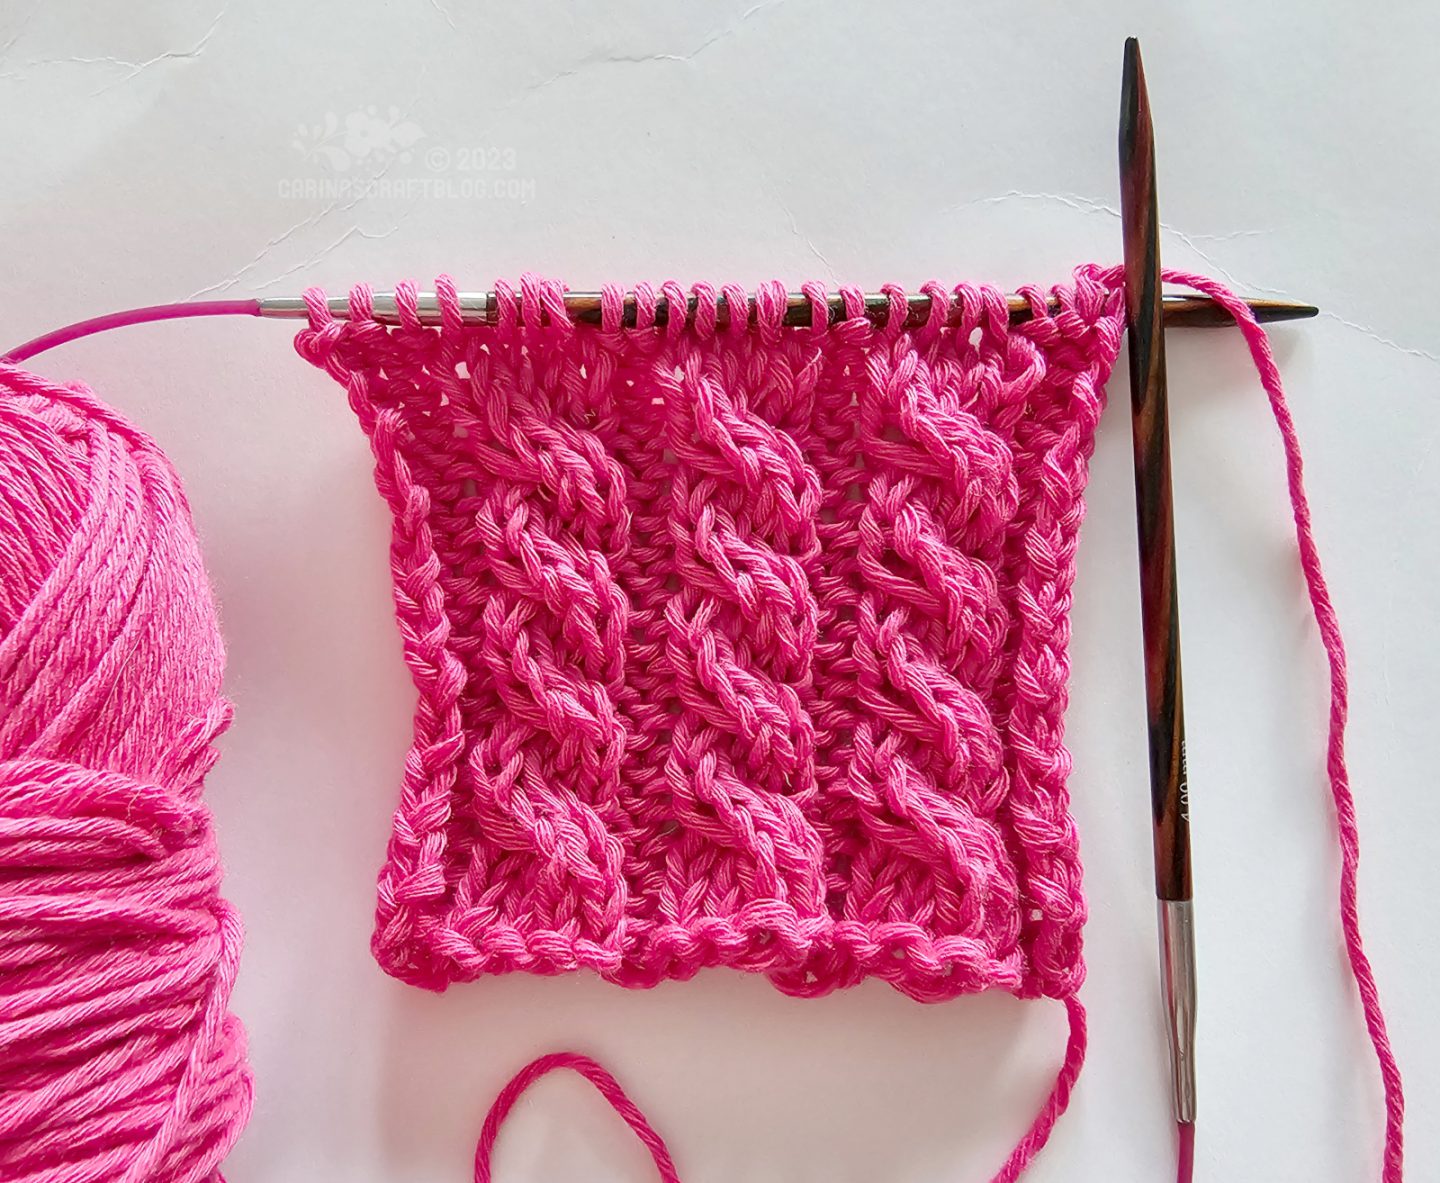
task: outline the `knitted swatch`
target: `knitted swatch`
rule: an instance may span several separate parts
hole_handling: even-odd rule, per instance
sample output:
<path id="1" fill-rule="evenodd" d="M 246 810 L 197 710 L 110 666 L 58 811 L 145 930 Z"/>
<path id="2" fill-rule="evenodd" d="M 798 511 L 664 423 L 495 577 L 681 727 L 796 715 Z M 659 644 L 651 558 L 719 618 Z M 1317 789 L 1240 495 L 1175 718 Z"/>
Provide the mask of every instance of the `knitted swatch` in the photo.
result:
<path id="1" fill-rule="evenodd" d="M 877 975 L 923 1001 L 999 987 L 1021 996 L 1072 997 L 1081 982 L 1084 905 L 1062 737 L 1071 593 L 1088 458 L 1123 320 L 1115 284 L 1091 269 L 1056 291 L 1059 313 L 1032 288 L 1033 318 L 1012 327 L 1005 298 L 993 288 L 929 286 L 933 317 L 907 332 L 900 291 L 888 329 L 863 318 L 857 292 L 844 293 L 851 314 L 829 325 L 823 291 L 812 285 L 813 327 L 783 328 L 784 286 L 762 286 L 752 320 L 717 325 L 717 291 L 697 285 L 693 318 L 656 325 L 655 293 L 641 286 L 635 327 L 622 327 L 622 290 L 606 289 L 601 326 L 572 324 L 559 285 L 526 276 L 518 294 L 500 284 L 496 325 L 462 325 L 453 282 L 438 280 L 443 328 L 420 326 L 410 285 L 400 287 L 401 326 L 377 323 L 366 287 L 352 292 L 350 320 L 333 320 L 317 292 L 298 350 L 342 382 L 375 450 L 378 486 L 394 513 L 392 560 L 397 611 L 420 701 L 380 894 L 374 953 L 391 974 L 431 988 L 489 973 L 591 971 L 639 987 L 720 965 L 766 974 L 788 993 L 815 995 Z"/>

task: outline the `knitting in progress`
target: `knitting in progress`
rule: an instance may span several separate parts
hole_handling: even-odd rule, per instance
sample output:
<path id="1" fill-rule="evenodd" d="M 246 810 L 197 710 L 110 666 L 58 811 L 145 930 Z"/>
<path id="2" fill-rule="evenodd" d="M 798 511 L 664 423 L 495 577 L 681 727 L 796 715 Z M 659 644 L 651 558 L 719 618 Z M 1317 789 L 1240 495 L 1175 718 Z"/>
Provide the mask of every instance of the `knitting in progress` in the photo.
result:
<path id="1" fill-rule="evenodd" d="M 1085 1052 L 1082 878 L 1063 741 L 1071 596 L 1088 461 L 1125 322 L 1120 269 L 1085 266 L 1054 291 L 1023 288 L 1030 315 L 1013 324 L 1005 296 L 990 287 L 928 285 L 930 320 L 907 330 L 905 293 L 889 288 L 894 314 L 873 324 L 851 288 L 836 319 L 819 285 L 806 286 L 814 323 L 785 328 L 785 289 L 762 285 L 750 321 L 718 314 L 746 304 L 741 288 L 693 287 L 694 314 L 661 321 L 656 306 L 685 307 L 679 285 L 637 288 L 632 325 L 621 288 L 606 288 L 599 326 L 574 323 L 554 282 L 499 285 L 496 324 L 464 323 L 454 283 L 437 281 L 441 327 L 422 325 L 413 285 L 397 288 L 401 324 L 381 324 L 361 286 L 343 320 L 313 291 L 298 351 L 341 382 L 375 452 L 377 485 L 393 514 L 394 601 L 419 705 L 379 893 L 374 953 L 390 974 L 433 990 L 488 974 L 589 972 L 637 988 L 718 966 L 764 974 L 789 994 L 816 995 L 877 976 L 922 1002 L 993 989 L 1064 1004 L 1071 1032 L 1051 1093 L 994 1179 L 1011 1183 L 1040 1149 L 1067 1103 Z M 154 442 L 88 393 L 0 363 L 0 1179 L 209 1183 L 250 1112 L 243 1030 L 227 1010 L 241 944 L 200 787 L 230 713 L 219 692 L 224 648 L 180 482 Z M 1340 831 L 1340 925 L 1385 1089 L 1384 1183 L 1401 1179 L 1403 1093 L 1357 921 L 1357 829 L 1344 758 L 1346 660 L 1312 536 L 1296 436 L 1265 335 L 1242 300 L 1204 277 L 1167 271 L 1166 280 L 1206 293 L 1239 323 L 1281 430 L 1303 574 L 1331 669 L 1328 774 Z M 583 1055 L 563 1051 L 532 1062 L 500 1093 L 479 1135 L 474 1177 L 486 1183 L 502 1120 L 531 1082 L 565 1067 L 590 1079 L 649 1148 L 662 1180 L 678 1179 L 666 1145 L 607 1070 Z"/>
<path id="2" fill-rule="evenodd" d="M 314 290 L 297 350 L 340 382 L 374 448 L 377 485 L 394 516 L 391 564 L 398 619 L 420 702 L 380 887 L 374 953 L 392 975 L 432 989 L 494 973 L 592 971 L 626 986 L 646 986 L 719 965 L 768 975 L 783 991 L 810 996 L 879 976 L 923 1002 L 989 989 L 1065 1000 L 1072 1032 L 1054 1089 L 996 1179 L 1015 1179 L 1063 1111 L 1084 1054 L 1081 874 L 1062 737 L 1071 596 L 1088 458 L 1124 326 L 1120 270 L 1086 266 L 1052 293 L 1024 287 L 1032 317 L 1011 326 L 1004 296 L 988 287 L 926 285 L 934 315 L 906 332 L 902 291 L 879 328 L 862 316 L 859 291 L 841 289 L 848 315 L 831 324 L 820 285 L 808 285 L 813 325 L 785 329 L 783 284 L 759 287 L 753 320 L 718 324 L 718 299 L 743 308 L 743 290 L 695 285 L 693 316 L 657 323 L 655 290 L 640 285 L 631 328 L 621 287 L 606 288 L 599 327 L 573 323 L 557 284 L 526 276 L 518 291 L 497 283 L 497 324 L 464 325 L 454 282 L 437 280 L 442 327 L 423 326 L 413 284 L 397 288 L 398 328 L 375 318 L 368 287 L 355 288 L 343 321 Z M 1387 1091 L 1385 1180 L 1399 1179 L 1403 1098 L 1355 914 L 1356 833 L 1343 753 L 1345 658 L 1311 535 L 1295 435 L 1264 332 L 1239 298 L 1206 278 L 1172 271 L 1165 278 L 1209 294 L 1240 323 L 1283 433 L 1303 569 L 1333 673 L 1329 777 L 1340 820 L 1342 927 Z M 664 1145 L 599 1066 L 569 1055 L 538 1060 L 501 1095 L 477 1156 L 476 1179 L 487 1179 L 496 1123 L 527 1083 L 554 1067 L 574 1067 L 599 1084 L 674 1177 Z M 666 284 L 667 307 L 685 307 L 686 291 Z"/>
<path id="3" fill-rule="evenodd" d="M 1061 293 L 1062 313 L 1042 314 L 1012 330 L 1004 297 L 992 288 L 933 289 L 935 324 L 908 334 L 853 318 L 829 327 L 823 291 L 813 286 L 814 329 L 782 330 L 783 286 L 759 288 L 756 324 L 716 328 L 716 291 L 697 286 L 694 324 L 653 325 L 653 294 L 641 288 L 638 326 L 621 328 L 621 289 L 609 288 L 602 327 L 584 330 L 565 315 L 559 286 L 527 276 L 518 295 L 501 285 L 497 327 L 461 329 L 453 284 L 436 285 L 452 326 L 384 328 L 366 313 L 367 289 L 355 290 L 350 321 L 332 321 L 319 294 L 299 350 L 342 380 L 374 447 L 379 485 L 393 512 L 395 597 L 420 703 L 381 891 L 375 953 L 392 974 L 429 987 L 515 969 L 551 974 L 583 968 L 636 987 L 722 965 L 766 974 L 790 993 L 819 994 L 875 975 L 928 1002 L 998 986 L 1024 996 L 1072 997 L 1080 983 L 1084 906 L 1062 738 L 1070 597 L 1088 456 L 1121 331 L 1115 290 L 1087 276 Z M 950 297 L 963 306 L 959 325 L 942 326 Z"/>

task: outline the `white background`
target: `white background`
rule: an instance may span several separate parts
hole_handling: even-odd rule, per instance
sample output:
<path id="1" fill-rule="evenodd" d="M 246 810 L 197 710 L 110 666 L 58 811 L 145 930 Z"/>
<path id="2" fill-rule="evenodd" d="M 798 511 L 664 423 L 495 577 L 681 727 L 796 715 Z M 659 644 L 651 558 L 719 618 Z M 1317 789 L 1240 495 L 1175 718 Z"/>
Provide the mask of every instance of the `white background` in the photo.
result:
<path id="1" fill-rule="evenodd" d="M 0 4 L 0 319 L 5 347 L 82 316 L 194 295 L 275 293 L 451 274 L 470 289 L 532 269 L 589 289 L 606 280 L 783 280 L 1057 282 L 1082 260 L 1118 261 L 1115 140 L 1122 37 L 1141 35 L 1157 122 L 1165 261 L 1321 304 L 1324 318 L 1274 335 L 1306 449 L 1317 529 L 1353 660 L 1352 764 L 1363 836 L 1362 915 L 1410 1096 L 1410 1178 L 1440 1178 L 1436 794 L 1433 765 L 1439 335 L 1431 290 L 1440 264 L 1436 8 L 1423 3 L 830 5 L 804 0 L 755 5 L 350 4 Z M 128 329 L 37 359 L 41 373 L 85 381 L 160 438 L 186 479 L 224 615 L 237 720 L 208 789 L 249 942 L 234 1004 L 249 1028 L 259 1093 L 253 1122 L 226 1170 L 234 1183 L 459 1183 L 490 1097 L 517 1067 L 541 1050 L 580 1047 L 609 1063 L 669 1138 L 687 1183 L 982 1180 L 1001 1159 L 1048 1087 L 1064 1038 L 1058 1007 L 985 997 L 927 1009 L 875 984 L 821 1001 L 796 1001 L 731 972 L 635 994 L 583 978 L 485 980 L 434 997 L 389 981 L 368 957 L 369 916 L 414 701 L 390 613 L 386 517 L 371 484 L 368 449 L 338 390 L 294 355 L 284 323 L 235 320 Z M 1236 333 L 1190 331 L 1169 338 L 1202 979 L 1198 1179 L 1355 1180 L 1378 1178 L 1379 1084 L 1338 940 L 1334 827 L 1322 774 L 1324 671 L 1294 552 L 1276 433 Z M 1126 381 L 1119 374 L 1097 448 L 1074 616 L 1071 788 L 1087 861 L 1090 1057 L 1072 1106 L 1030 1179 L 1158 1179 L 1172 1171 L 1155 967 Z M 648 1179 L 645 1153 L 578 1080 L 538 1087 L 504 1129 L 496 1179 L 517 1183 Z M 413 124 L 408 161 L 345 139 L 349 115 Z M 513 153 L 515 195 L 472 192 L 492 149 Z M 383 174 L 391 188 L 331 199 L 320 184 Z M 338 156 L 310 151 L 329 114 L 339 122 Z"/>

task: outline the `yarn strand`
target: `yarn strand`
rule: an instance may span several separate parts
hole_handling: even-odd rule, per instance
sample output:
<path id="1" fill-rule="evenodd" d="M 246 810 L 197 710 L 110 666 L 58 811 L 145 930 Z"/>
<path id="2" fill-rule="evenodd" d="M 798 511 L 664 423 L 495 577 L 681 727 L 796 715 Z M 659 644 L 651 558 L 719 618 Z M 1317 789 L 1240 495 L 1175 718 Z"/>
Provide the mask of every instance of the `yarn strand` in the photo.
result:
<path id="1" fill-rule="evenodd" d="M 588 1056 L 573 1052 L 558 1052 L 541 1056 L 521 1069 L 498 1094 L 485 1119 L 476 1148 L 474 1183 L 492 1183 L 491 1159 L 500 1128 L 521 1095 L 540 1078 L 556 1070 L 569 1068 L 589 1080 L 650 1151 L 662 1183 L 681 1183 L 666 1142 L 606 1068 Z M 1086 1013 L 1077 997 L 1064 1000 L 1071 1029 L 1061 1069 L 1039 1113 L 991 1183 L 1014 1183 L 1047 1141 L 1055 1124 L 1065 1109 L 1083 1063 L 1086 1041 Z"/>
<path id="2" fill-rule="evenodd" d="M 574 1052 L 560 1052 L 541 1056 L 521 1069 L 499 1093 L 486 1117 L 476 1149 L 474 1177 L 476 1183 L 492 1183 L 491 1158 L 501 1125 L 521 1095 L 540 1078 L 556 1070 L 569 1069 L 579 1074 L 591 1083 L 650 1151 L 662 1183 L 681 1183 L 667 1146 L 640 1109 L 629 1097 L 613 1076 L 595 1060 Z"/>
<path id="3" fill-rule="evenodd" d="M 1386 1117 L 1381 1179 L 1386 1183 L 1397 1183 L 1403 1177 L 1403 1133 L 1404 1097 L 1401 1073 L 1390 1042 L 1373 970 L 1361 938 L 1358 909 L 1359 833 L 1345 753 L 1345 732 L 1348 716 L 1348 683 L 1346 654 L 1338 619 L 1320 561 L 1304 481 L 1302 453 L 1296 428 L 1267 335 L 1243 300 L 1222 284 L 1199 274 L 1166 270 L 1164 280 L 1191 288 L 1212 298 L 1234 318 L 1246 342 L 1281 436 L 1285 457 L 1287 484 L 1305 583 L 1328 663 L 1330 688 L 1326 768 L 1335 811 L 1340 852 L 1339 913 L 1349 963 L 1360 997 L 1364 1018 L 1382 1077 Z"/>

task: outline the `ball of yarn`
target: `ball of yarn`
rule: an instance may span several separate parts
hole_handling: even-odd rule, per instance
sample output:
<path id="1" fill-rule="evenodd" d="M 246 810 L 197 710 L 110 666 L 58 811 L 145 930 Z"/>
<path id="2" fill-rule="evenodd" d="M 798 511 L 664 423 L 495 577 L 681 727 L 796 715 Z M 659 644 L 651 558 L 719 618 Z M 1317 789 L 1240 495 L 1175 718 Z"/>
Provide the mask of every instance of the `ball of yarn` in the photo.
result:
<path id="1" fill-rule="evenodd" d="M 0 1177 L 8 1181 L 195 1181 L 213 1179 L 248 1117 L 252 1090 L 242 1026 L 227 1010 L 242 941 L 238 914 L 219 896 L 220 872 L 211 819 L 199 796 L 230 710 L 219 694 L 224 655 L 214 605 L 185 499 L 174 471 L 155 443 L 81 388 L 61 388 L 15 367 L 0 365 Z"/>

